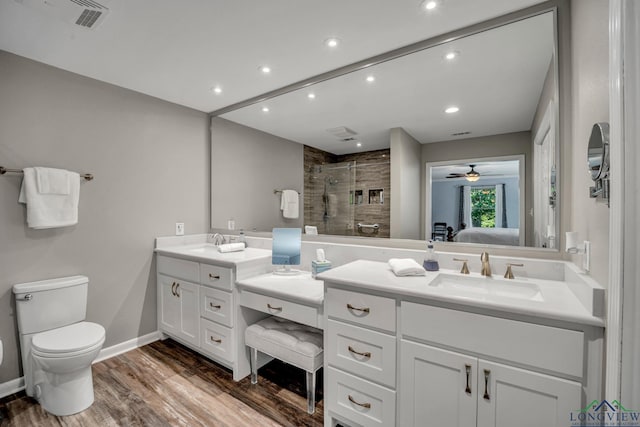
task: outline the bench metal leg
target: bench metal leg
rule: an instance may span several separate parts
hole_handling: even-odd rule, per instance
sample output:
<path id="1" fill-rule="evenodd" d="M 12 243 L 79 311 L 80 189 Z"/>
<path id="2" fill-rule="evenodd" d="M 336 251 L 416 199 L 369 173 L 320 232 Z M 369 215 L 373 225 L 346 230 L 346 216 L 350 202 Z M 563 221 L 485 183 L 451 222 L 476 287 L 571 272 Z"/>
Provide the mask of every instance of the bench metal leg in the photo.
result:
<path id="1" fill-rule="evenodd" d="M 257 384 L 258 356 L 258 350 L 255 348 L 250 348 L 251 350 L 250 362 L 251 368 L 251 383 L 253 384 Z"/>
<path id="2" fill-rule="evenodd" d="M 307 412 L 312 415 L 315 411 L 315 399 L 316 377 L 316 371 L 312 372 L 306 372 L 307 399 L 308 407 Z"/>

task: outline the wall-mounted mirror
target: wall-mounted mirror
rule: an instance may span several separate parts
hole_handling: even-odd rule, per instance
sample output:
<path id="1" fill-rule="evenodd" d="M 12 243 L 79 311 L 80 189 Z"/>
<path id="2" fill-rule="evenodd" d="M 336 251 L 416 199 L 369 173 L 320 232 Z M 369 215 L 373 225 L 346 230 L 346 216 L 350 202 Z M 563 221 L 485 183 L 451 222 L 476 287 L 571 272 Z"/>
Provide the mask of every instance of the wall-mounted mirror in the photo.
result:
<path id="1" fill-rule="evenodd" d="M 486 29 L 473 28 L 450 41 L 435 43 L 427 48 L 225 113 L 212 119 L 212 227 L 225 229 L 230 218 L 246 230 L 269 231 L 272 227 L 314 225 L 320 233 L 354 236 L 423 239 L 431 237 L 436 219 L 432 209 L 439 201 L 433 200 L 432 180 L 426 165 L 447 162 L 449 167 L 468 171 L 475 161 L 481 177 L 476 186 L 512 185 L 496 181 L 481 163 L 504 157 L 518 157 L 518 182 L 517 219 L 517 246 L 553 247 L 558 221 L 556 177 L 558 173 L 557 146 L 558 85 L 554 11 L 545 11 Z M 234 206 L 224 194 L 240 192 L 252 201 L 264 198 L 270 193 L 269 185 L 294 189 L 301 192 L 299 220 L 286 222 L 277 216 L 279 199 L 265 200 L 259 205 Z M 241 143 L 248 142 L 247 155 L 265 145 L 264 163 L 250 168 L 243 164 Z M 466 228 L 516 228 L 514 220 L 476 225 L 464 222 Z M 447 223 L 455 237 L 462 229 L 461 220 L 452 217 Z M 241 173 L 243 183 L 225 190 L 234 171 Z M 458 202 L 461 189 L 438 197 Z M 236 152 L 235 164 L 231 157 L 224 157 L 223 153 Z"/>

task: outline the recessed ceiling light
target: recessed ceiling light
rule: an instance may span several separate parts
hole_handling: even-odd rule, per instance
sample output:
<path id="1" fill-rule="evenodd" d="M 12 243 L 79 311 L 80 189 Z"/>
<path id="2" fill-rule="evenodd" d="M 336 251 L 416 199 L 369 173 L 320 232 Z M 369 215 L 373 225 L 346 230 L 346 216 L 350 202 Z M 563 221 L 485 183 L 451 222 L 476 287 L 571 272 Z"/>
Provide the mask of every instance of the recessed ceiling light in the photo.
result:
<path id="1" fill-rule="evenodd" d="M 310 99 L 315 99 L 316 97 L 317 96 L 313 93 L 308 93 L 307 97 Z"/>
<path id="2" fill-rule="evenodd" d="M 445 112 L 449 114 L 455 113 L 459 111 L 459 108 L 455 106 L 452 106 L 445 109 Z"/>
<path id="3" fill-rule="evenodd" d="M 359 141 L 356 145 L 357 147 L 361 147 L 362 145 L 361 141 L 360 143 Z"/>
<path id="4" fill-rule="evenodd" d="M 222 92 L 222 88 L 220 86 L 216 86 L 212 88 L 211 87 L 211 91 L 216 94 L 221 94 Z"/>
<path id="5" fill-rule="evenodd" d="M 327 39 L 324 42 L 325 45 L 330 48 L 334 48 L 336 47 L 340 44 L 340 40 L 338 38 L 332 37 Z"/>
<path id="6" fill-rule="evenodd" d="M 452 60 L 458 57 L 459 56 L 459 52 L 457 51 L 451 51 L 446 54 L 445 55 L 445 59 L 450 60 Z"/>
<path id="7" fill-rule="evenodd" d="M 374 82 L 375 81 L 375 77 L 372 75 L 370 75 L 366 77 L 366 81 L 370 83 Z"/>
<path id="8" fill-rule="evenodd" d="M 260 71 L 264 74 L 269 74 L 271 72 L 271 68 L 268 66 L 264 65 L 260 67 Z"/>
<path id="9" fill-rule="evenodd" d="M 437 6 L 437 2 L 433 0 L 425 0 L 423 3 L 423 5 L 424 9 L 428 10 L 432 10 L 436 8 Z"/>
<path id="10" fill-rule="evenodd" d="M 267 113 L 271 110 L 266 106 L 265 106 L 263 107 L 262 108 L 262 112 Z"/>

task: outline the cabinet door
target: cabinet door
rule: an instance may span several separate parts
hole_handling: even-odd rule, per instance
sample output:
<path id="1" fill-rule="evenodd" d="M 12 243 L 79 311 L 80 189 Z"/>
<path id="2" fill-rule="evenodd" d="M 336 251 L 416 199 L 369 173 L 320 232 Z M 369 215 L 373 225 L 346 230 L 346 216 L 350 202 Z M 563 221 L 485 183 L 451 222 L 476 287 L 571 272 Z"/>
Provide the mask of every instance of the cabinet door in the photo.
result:
<path id="1" fill-rule="evenodd" d="M 408 341 L 402 340 L 401 347 L 400 391 L 399 398 L 400 426 L 436 426 L 471 427 L 476 425 L 477 389 L 476 375 L 478 362 L 476 358 Z"/>
<path id="2" fill-rule="evenodd" d="M 187 342 L 198 346 L 200 337 L 199 330 L 200 321 L 199 316 L 199 290 L 200 286 L 195 284 L 183 281 L 177 281 L 176 292 L 179 301 L 180 313 L 180 325 L 179 336 Z"/>
<path id="3" fill-rule="evenodd" d="M 158 317 L 159 329 L 170 334 L 177 334 L 180 329 L 180 306 L 179 301 L 175 294 L 176 279 L 159 274 L 158 277 Z"/>
<path id="4" fill-rule="evenodd" d="M 569 425 L 570 413 L 580 408 L 581 398 L 581 385 L 576 382 L 570 381 L 496 363 L 480 360 L 478 366 L 478 386 L 480 387 L 478 399 L 478 427 L 541 427 L 565 427 Z"/>

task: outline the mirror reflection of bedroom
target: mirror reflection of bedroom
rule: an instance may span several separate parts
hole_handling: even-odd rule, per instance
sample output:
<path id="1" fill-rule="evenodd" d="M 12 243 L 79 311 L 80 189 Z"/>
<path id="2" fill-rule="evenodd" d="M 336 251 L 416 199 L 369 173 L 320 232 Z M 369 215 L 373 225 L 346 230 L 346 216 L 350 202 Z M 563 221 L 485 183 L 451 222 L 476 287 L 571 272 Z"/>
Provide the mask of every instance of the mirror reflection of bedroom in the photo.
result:
<path id="1" fill-rule="evenodd" d="M 430 166 L 431 196 L 431 239 L 438 241 L 490 244 L 516 246 L 524 245 L 525 237 L 525 229 L 523 225 L 524 201 L 520 194 L 524 194 L 523 159 L 517 158 L 493 159 L 464 162 L 441 162 Z"/>

